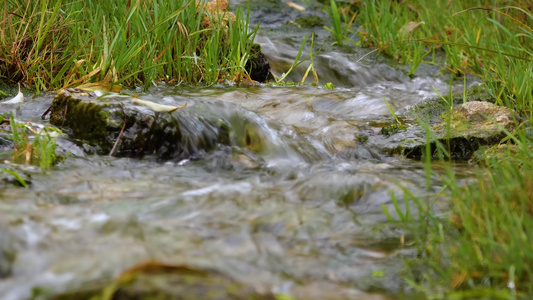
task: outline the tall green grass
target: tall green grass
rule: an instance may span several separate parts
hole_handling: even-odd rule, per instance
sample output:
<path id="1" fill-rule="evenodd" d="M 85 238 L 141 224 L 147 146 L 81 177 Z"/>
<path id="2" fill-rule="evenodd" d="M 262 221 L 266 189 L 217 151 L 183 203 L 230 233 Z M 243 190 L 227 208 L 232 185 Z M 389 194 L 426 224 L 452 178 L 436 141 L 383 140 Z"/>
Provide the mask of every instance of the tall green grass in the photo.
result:
<path id="1" fill-rule="evenodd" d="M 147 86 L 159 81 L 214 84 L 219 80 L 231 79 L 235 74 L 243 71 L 256 30 L 249 30 L 247 16 L 239 9 L 233 18 L 227 11 L 214 12 L 205 10 L 203 6 L 191 0 L 168 1 L 164 0 L 90 1 L 65 0 L 5 0 L 0 12 L 3 17 L 0 23 L 0 80 L 8 82 L 21 82 L 38 90 L 51 90 L 91 82 L 111 83 L 132 86 Z"/>
<path id="2" fill-rule="evenodd" d="M 348 10 L 344 9 L 340 9 L 337 5 L 335 0 L 330 0 L 329 6 L 330 6 L 327 12 L 331 20 L 332 28 L 324 27 L 326 30 L 330 31 L 335 40 L 335 44 L 343 47 L 346 43 L 344 42 L 350 42 L 354 46 L 358 46 L 359 44 L 354 42 L 351 37 L 355 32 L 352 27 L 354 21 L 357 15 L 357 12 L 352 12 Z"/>
<path id="3" fill-rule="evenodd" d="M 357 21 L 361 26 L 359 30 L 361 40 L 364 45 L 371 46 L 403 63 L 412 63 L 410 74 L 414 73 L 419 64 L 423 62 L 442 65 L 455 75 L 474 74 L 483 80 L 498 103 L 502 105 L 509 105 L 523 115 L 531 117 L 533 113 L 533 70 L 533 7 L 529 1 L 485 0 L 458 1 L 440 0 L 431 1 L 415 0 L 394 1 L 390 0 L 369 0 L 347 7 L 342 10 L 357 14 Z M 342 39 L 336 33 L 336 40 Z M 334 24 L 336 19 L 332 17 Z"/>
<path id="4" fill-rule="evenodd" d="M 440 193 L 426 198 L 415 197 L 405 189 L 404 197 L 405 209 L 400 205 L 401 201 L 393 197 L 395 210 L 399 220 L 395 222 L 389 211 L 385 210 L 389 220 L 411 232 L 411 239 L 417 251 L 416 258 L 409 260 L 405 275 L 406 281 L 415 289 L 426 294 L 429 299 L 529 299 L 533 294 L 533 180 L 531 176 L 533 172 L 533 151 L 529 148 L 510 146 L 504 160 L 490 160 L 491 168 L 478 172 L 476 180 L 467 185 L 459 184 L 451 167 L 447 169 L 443 178 L 444 186 Z M 431 183 L 432 168 L 430 147 L 428 142 L 426 166 L 428 173 L 428 187 Z M 447 156 L 444 145 L 438 145 L 435 152 L 444 160 Z M 415 204 L 418 214 L 409 214 L 409 207 Z M 445 206 L 438 206 L 439 200 L 444 197 L 447 199 Z"/>
<path id="5" fill-rule="evenodd" d="M 426 197 L 416 196 L 403 187 L 403 200 L 392 194 L 395 216 L 384 207 L 384 211 L 391 223 L 403 228 L 410 232 L 408 242 L 412 244 L 417 251 L 416 257 L 409 260 L 404 277 L 407 283 L 416 290 L 425 294 L 428 299 L 530 299 L 533 295 L 533 176 L 533 150 L 527 131 L 522 131 L 515 133 L 507 132 L 507 142 L 500 145 L 505 151 L 485 157 L 486 168 L 479 168 L 474 178 L 467 183 L 459 183 L 453 166 L 444 164 L 451 159 L 447 145 L 436 141 L 433 133 L 427 124 L 420 122 L 425 129 L 427 138 L 426 149 L 423 159 L 426 172 L 426 185 L 430 194 Z M 431 193 L 436 174 L 433 170 L 434 160 L 440 161 L 445 167 L 439 178 L 443 188 L 437 193 Z M 411 207 L 417 208 L 414 214 Z"/>

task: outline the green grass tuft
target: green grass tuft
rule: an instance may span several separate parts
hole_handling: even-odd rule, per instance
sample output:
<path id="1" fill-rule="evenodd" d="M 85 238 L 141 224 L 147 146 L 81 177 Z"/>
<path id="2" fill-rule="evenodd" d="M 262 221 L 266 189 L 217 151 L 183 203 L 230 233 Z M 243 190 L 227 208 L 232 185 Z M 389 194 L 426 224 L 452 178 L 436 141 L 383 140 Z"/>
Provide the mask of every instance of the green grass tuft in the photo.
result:
<path id="1" fill-rule="evenodd" d="M 28 87 L 38 90 L 54 90 L 89 82 L 110 83 L 131 86 L 149 86 L 159 81 L 213 84 L 220 80 L 231 79 L 237 74 L 243 72 L 256 30 L 249 31 L 247 16 L 239 9 L 234 15 L 223 9 L 217 10 L 211 5 L 203 5 L 191 0 L 152 0 L 148 1 L 132 0 L 120 4 L 112 1 L 8 0 L 0 11 L 3 18 L 0 24 L 0 80 L 13 83 L 22 82 Z"/>

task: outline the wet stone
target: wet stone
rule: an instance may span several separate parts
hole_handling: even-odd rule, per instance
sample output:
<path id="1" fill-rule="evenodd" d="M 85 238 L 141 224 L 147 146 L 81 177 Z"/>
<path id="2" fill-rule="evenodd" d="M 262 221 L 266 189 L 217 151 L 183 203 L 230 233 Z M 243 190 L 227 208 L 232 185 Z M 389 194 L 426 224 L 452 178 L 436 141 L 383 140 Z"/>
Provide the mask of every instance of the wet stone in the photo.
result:
<path id="1" fill-rule="evenodd" d="M 499 106 L 489 102 L 476 101 L 472 101 L 463 104 L 451 111 L 443 114 L 443 120 L 449 119 L 450 123 L 449 127 L 452 132 L 452 138 L 460 137 L 480 139 L 496 142 L 503 137 L 504 132 L 501 128 L 511 132 L 515 129 L 515 118 L 512 112 L 507 108 Z M 448 125 L 444 121 L 432 128 L 440 135 L 446 133 Z"/>
<path id="2" fill-rule="evenodd" d="M 200 156 L 213 148 L 219 143 L 228 143 L 229 139 L 228 125 L 211 112 L 214 110 L 209 103 L 197 103 L 188 106 L 186 110 L 180 110 L 165 112 L 156 111 L 152 108 L 138 104 L 136 99 L 128 96 L 114 94 L 98 97 L 93 93 L 73 91 L 64 91 L 56 96 L 52 104 L 50 123 L 62 128 L 67 132 L 72 139 L 80 140 L 85 145 L 81 147 L 100 154 L 110 154 L 113 149 L 115 155 L 124 156 L 139 156 L 147 154 L 154 154 L 163 159 L 183 159 Z M 162 108 L 167 109 L 167 105 Z"/>
<path id="3" fill-rule="evenodd" d="M 264 82 L 268 80 L 273 77 L 270 71 L 270 65 L 266 57 L 261 51 L 261 47 L 258 43 L 251 46 L 251 53 L 250 57 L 245 66 L 245 68 L 249 74 L 251 79 L 260 82 Z"/>
<path id="4" fill-rule="evenodd" d="M 516 126 L 514 114 L 507 108 L 498 106 L 489 102 L 477 101 L 471 101 L 458 106 L 451 110 L 443 112 L 439 121 L 429 127 L 434 135 L 431 150 L 432 156 L 437 154 L 435 139 L 445 146 L 453 159 L 468 160 L 481 146 L 494 145 L 500 142 L 505 136 L 505 130 L 513 132 Z M 409 158 L 421 158 L 426 150 L 426 131 L 421 125 L 415 124 L 405 129 L 389 135 L 378 135 L 369 137 L 367 146 L 392 155 L 403 155 Z"/>
<path id="5" fill-rule="evenodd" d="M 196 299 L 200 300 L 215 299 L 275 299 L 274 296 L 268 293 L 261 294 L 252 287 L 242 284 L 219 272 L 213 270 L 203 269 L 182 265 L 167 265 L 156 262 L 147 262 L 134 267 L 124 272 L 112 286 L 115 290 L 111 299 L 115 300 L 138 299 Z"/>
<path id="6" fill-rule="evenodd" d="M 307 16 L 306 16 L 298 18 L 293 22 L 304 28 L 322 27 L 325 25 L 324 22 L 320 16 L 313 15 Z"/>

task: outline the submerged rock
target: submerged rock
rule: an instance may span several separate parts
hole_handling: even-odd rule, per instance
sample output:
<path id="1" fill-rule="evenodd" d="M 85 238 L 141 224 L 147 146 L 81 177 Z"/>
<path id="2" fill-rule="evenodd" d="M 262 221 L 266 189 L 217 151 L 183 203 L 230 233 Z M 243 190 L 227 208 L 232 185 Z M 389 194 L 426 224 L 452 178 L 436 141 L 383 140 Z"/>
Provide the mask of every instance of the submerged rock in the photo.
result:
<path id="1" fill-rule="evenodd" d="M 142 299 L 165 300 L 205 300 L 242 299 L 271 300 L 276 299 L 272 293 L 257 288 L 238 281 L 217 270 L 186 265 L 174 265 L 153 261 L 146 261 L 124 271 L 118 278 L 107 283 L 101 281 L 58 293 L 52 291 L 40 290 L 42 298 L 57 300 L 76 299 L 111 300 Z"/>
<path id="2" fill-rule="evenodd" d="M 13 262 L 15 261 L 16 257 L 16 251 L 15 242 L 16 240 L 12 234 L 7 230 L 8 226 L 6 223 L 7 216 L 5 216 L 0 213 L 0 216 L 2 220 L 0 223 L 0 280 L 7 277 L 11 275 Z"/>
<path id="3" fill-rule="evenodd" d="M 498 106 L 489 102 L 477 101 L 472 101 L 460 105 L 454 109 L 443 112 L 438 122 L 431 125 L 423 125 L 415 124 L 402 131 L 397 132 L 388 136 L 378 135 L 369 137 L 368 146 L 393 155 L 397 154 L 412 158 L 421 158 L 426 150 L 426 143 L 428 139 L 426 135 L 427 130 L 433 134 L 430 138 L 432 155 L 436 155 L 436 141 L 440 142 L 453 159 L 466 160 L 470 159 L 473 153 L 482 146 L 498 144 L 505 135 L 505 131 L 513 132 L 516 127 L 514 113 L 507 108 Z"/>
<path id="4" fill-rule="evenodd" d="M 303 28 L 307 28 L 322 27 L 325 25 L 324 22 L 320 16 L 314 15 L 308 15 L 310 16 L 305 16 L 297 18 L 294 22 L 295 23 Z"/>
<path id="5" fill-rule="evenodd" d="M 0 163 L 0 188 L 4 188 L 10 186 L 14 186 L 23 187 L 27 186 L 31 184 L 31 174 L 34 173 L 39 172 L 39 169 L 31 165 L 13 164 L 15 163 L 5 164 L 10 162 L 6 160 L 4 163 Z"/>
<path id="6" fill-rule="evenodd" d="M 200 300 L 215 299 L 276 299 L 269 293 L 260 293 L 252 287 L 236 281 L 229 277 L 217 271 L 206 269 L 195 268 L 190 266 L 180 265 L 169 265 L 156 262 L 149 262 L 136 266 L 129 270 L 125 271 L 111 287 L 114 291 L 110 299 L 118 300 L 125 299 L 196 299 Z M 106 292 L 110 292 L 108 287 Z"/>

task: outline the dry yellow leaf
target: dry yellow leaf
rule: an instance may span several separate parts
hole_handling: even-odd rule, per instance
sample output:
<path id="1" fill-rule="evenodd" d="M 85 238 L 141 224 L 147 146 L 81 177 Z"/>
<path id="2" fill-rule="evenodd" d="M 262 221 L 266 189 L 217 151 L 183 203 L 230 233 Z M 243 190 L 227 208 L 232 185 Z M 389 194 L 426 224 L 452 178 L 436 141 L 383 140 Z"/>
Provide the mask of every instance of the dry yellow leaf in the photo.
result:
<path id="1" fill-rule="evenodd" d="M 295 9 L 299 11 L 305 11 L 306 9 L 306 8 L 293 2 L 286 2 L 286 4 L 290 7 Z"/>

